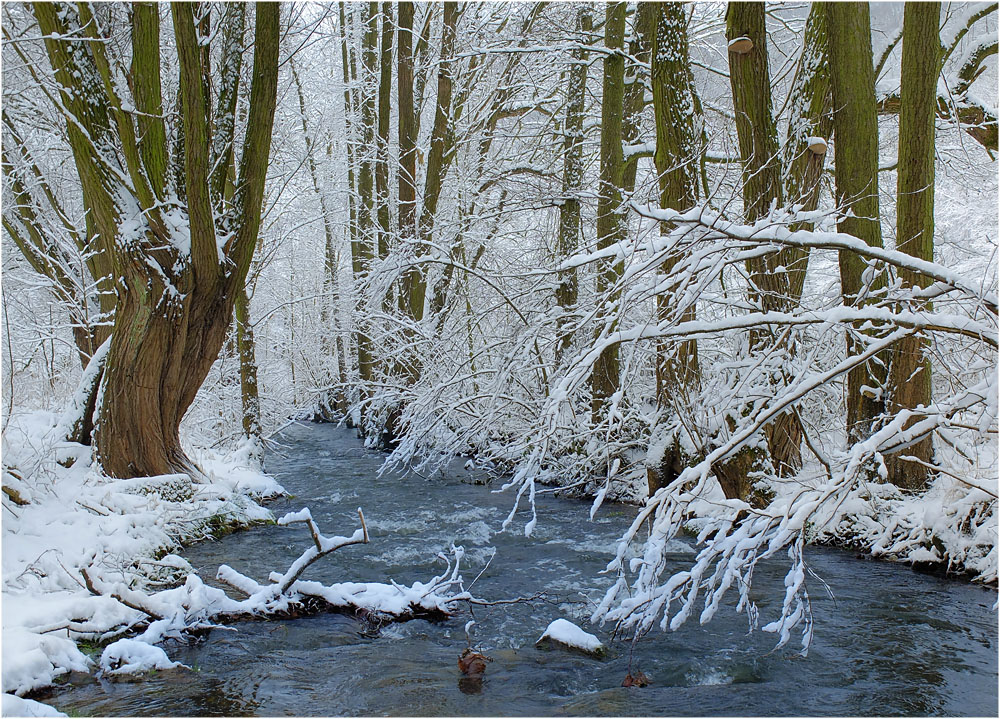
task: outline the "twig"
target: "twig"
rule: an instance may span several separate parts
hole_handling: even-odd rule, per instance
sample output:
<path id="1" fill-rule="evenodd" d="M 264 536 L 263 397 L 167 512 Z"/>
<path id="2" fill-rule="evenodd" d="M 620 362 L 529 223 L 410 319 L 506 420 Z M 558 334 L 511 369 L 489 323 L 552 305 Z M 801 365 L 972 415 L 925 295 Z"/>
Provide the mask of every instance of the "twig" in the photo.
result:
<path id="1" fill-rule="evenodd" d="M 358 507 L 358 512 L 361 528 L 355 531 L 351 537 L 325 537 L 320 534 L 319 529 L 312 518 L 308 508 L 304 509 L 299 512 L 288 514 L 278 520 L 278 525 L 286 525 L 294 523 L 306 523 L 314 542 L 314 547 L 307 550 L 298 558 L 280 578 L 278 582 L 278 594 L 285 594 L 291 586 L 302 574 L 306 568 L 321 557 L 345 546 L 369 543 L 369 535 L 362 509 Z"/>
<path id="2" fill-rule="evenodd" d="M 490 557 L 486 564 L 483 568 L 477 575 L 473 581 L 469 586 L 467 591 L 470 590 L 489 567 L 495 557 L 498 551 L 494 548 L 494 552 Z"/>
<path id="3" fill-rule="evenodd" d="M 801 431 L 804 440 L 807 446 L 819 462 L 824 466 L 829 480 L 833 481 L 833 473 L 831 461 L 825 455 L 812 441 L 796 405 L 792 405 L 792 410 Z"/>
<path id="4" fill-rule="evenodd" d="M 916 463 L 921 465 L 936 472 L 940 472 L 973 489 L 979 490 L 989 495 L 995 499 L 1000 498 L 996 492 L 968 481 L 949 471 L 941 467 L 925 461 L 914 456 L 906 455 L 900 455 L 899 459 L 905 461 Z"/>
<path id="5" fill-rule="evenodd" d="M 101 580 L 95 581 L 86 568 L 81 568 L 81 573 L 85 581 L 85 585 L 90 592 L 98 596 L 110 596 L 125 606 L 157 620 L 166 618 L 160 612 L 148 605 L 148 597 L 140 592 L 129 589 L 121 585 L 112 590 L 101 592 L 97 587 Z"/>
<path id="6" fill-rule="evenodd" d="M 546 592 L 541 591 L 529 597 L 519 597 L 511 599 L 494 600 L 490 601 L 474 598 L 470 596 L 466 601 L 470 604 L 481 606 L 493 606 L 514 604 L 530 602 L 540 599 L 546 601 L 550 601 Z"/>

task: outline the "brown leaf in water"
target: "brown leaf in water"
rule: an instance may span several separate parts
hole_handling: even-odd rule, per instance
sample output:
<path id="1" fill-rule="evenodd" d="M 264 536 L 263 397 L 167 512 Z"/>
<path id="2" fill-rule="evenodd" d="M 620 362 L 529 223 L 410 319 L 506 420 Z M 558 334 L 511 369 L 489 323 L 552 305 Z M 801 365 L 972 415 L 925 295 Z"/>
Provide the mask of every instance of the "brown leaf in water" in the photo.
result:
<path id="1" fill-rule="evenodd" d="M 629 672 L 626 676 L 622 684 L 623 687 L 646 687 L 649 683 L 647 676 L 641 671 L 637 670 L 635 673 Z"/>
<path id="2" fill-rule="evenodd" d="M 480 676 L 485 673 L 486 667 L 486 662 L 492 661 L 492 659 L 467 647 L 458 658 L 458 666 L 462 673 L 468 676 Z"/>

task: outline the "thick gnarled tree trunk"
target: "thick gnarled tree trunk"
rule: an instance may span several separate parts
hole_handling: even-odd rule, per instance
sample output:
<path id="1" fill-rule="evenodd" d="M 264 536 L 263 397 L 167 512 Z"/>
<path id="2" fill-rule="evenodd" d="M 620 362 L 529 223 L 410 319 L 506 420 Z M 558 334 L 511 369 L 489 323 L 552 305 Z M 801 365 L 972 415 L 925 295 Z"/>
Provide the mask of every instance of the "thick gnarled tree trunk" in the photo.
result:
<path id="1" fill-rule="evenodd" d="M 234 88 L 223 88 L 217 113 L 212 111 L 204 79 L 209 72 L 207 13 L 196 22 L 193 5 L 175 4 L 171 8 L 180 72 L 180 127 L 182 157 L 175 157 L 171 173 L 158 79 L 160 71 L 160 22 L 157 5 L 138 2 L 132 13 L 131 83 L 118 82 L 118 59 L 109 57 L 114 47 L 89 7 L 36 3 L 34 10 L 63 99 L 61 104 L 84 197 L 112 265 L 117 295 L 114 326 L 105 366 L 96 436 L 96 456 L 105 472 L 118 478 L 182 472 L 200 475 L 179 444 L 179 426 L 226 339 L 237 294 L 242 291 L 256 243 L 276 97 L 279 30 L 278 5 L 269 2 L 256 6 L 255 52 L 246 136 L 232 203 L 224 202 L 211 175 L 232 151 L 235 103 L 226 108 Z M 90 38 L 91 54 L 80 52 L 80 35 Z M 126 99 L 118 94 L 135 85 L 143 86 Z M 102 133 L 84 132 L 84 120 Z M 225 23 L 233 22 L 236 14 L 226 11 Z M 171 178 L 181 178 L 178 187 L 167 186 Z M 185 198 L 183 204 L 175 204 L 170 194 Z M 127 112 L 129 103 L 140 112 Z"/>

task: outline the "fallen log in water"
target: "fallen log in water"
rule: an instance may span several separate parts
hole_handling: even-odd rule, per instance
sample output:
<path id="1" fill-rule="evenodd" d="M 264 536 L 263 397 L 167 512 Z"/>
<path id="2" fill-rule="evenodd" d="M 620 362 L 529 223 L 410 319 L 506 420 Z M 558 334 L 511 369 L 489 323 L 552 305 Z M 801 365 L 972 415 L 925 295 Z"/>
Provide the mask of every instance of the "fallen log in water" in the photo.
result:
<path id="1" fill-rule="evenodd" d="M 113 675 L 176 666 L 156 644 L 166 639 L 191 637 L 231 622 L 250 619 L 286 619 L 326 612 L 350 613 L 377 630 L 386 623 L 417 618 L 444 619 L 451 615 L 455 602 L 473 599 L 462 587 L 460 564 L 464 551 L 461 547 L 454 547 L 454 566 L 446 556 L 447 570 L 425 583 L 417 582 L 408 587 L 398 584 L 345 582 L 328 585 L 300 579 L 306 569 L 321 558 L 346 546 L 369 543 L 369 536 L 363 512 L 358 508 L 360 527 L 350 536 L 323 536 L 307 508 L 278 519 L 278 525 L 306 524 L 313 542 L 283 573 L 271 572 L 266 583 L 260 583 L 226 565 L 220 566 L 216 579 L 243 595 L 244 599 L 234 599 L 221 588 L 208 586 L 195 574 L 189 574 L 182 586 L 154 593 L 147 593 L 129 588 L 123 583 L 111 584 L 102 581 L 90 567 L 81 570 L 85 585 L 92 594 L 109 597 L 140 614 L 133 626 L 146 627 L 138 637 L 118 640 L 105 648 L 100 661 L 101 673 Z"/>

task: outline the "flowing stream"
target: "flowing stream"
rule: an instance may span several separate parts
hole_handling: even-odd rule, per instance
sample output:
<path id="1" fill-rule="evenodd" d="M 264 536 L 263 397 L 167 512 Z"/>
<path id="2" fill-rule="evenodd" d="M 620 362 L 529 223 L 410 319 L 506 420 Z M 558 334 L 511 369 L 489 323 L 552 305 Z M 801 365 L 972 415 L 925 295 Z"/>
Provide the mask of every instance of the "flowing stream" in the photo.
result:
<path id="1" fill-rule="evenodd" d="M 269 457 L 268 468 L 294 496 L 271 505 L 276 515 L 308 506 L 324 534 L 351 534 L 357 525 L 356 507 L 364 507 L 372 543 L 347 547 L 311 566 L 303 578 L 324 581 L 425 581 L 445 569 L 437 554 L 456 544 L 464 546 L 463 573 L 467 586 L 493 557 L 472 591 L 488 601 L 546 594 L 533 602 L 474 607 L 473 643 L 492 658 L 482 682 L 462 678 L 456 663 L 466 643 L 467 608 L 443 623 L 417 620 L 375 630 L 352 617 L 330 614 L 289 620 L 241 622 L 193 644 L 168 643 L 167 653 L 193 669 L 159 672 L 131 681 L 102 681 L 81 673 L 39 698 L 74 716 L 346 715 L 467 716 L 959 715 L 996 716 L 998 656 L 995 592 L 966 583 L 917 573 L 904 566 L 862 560 L 845 551 L 812 547 L 806 556 L 814 573 L 830 586 L 832 597 L 816 579 L 810 585 L 816 633 L 808 657 L 797 656 L 794 645 L 774 652 L 775 635 L 752 632 L 730 600 L 706 627 L 693 619 L 675 632 L 654 631 L 634 645 L 612 639 L 609 628 L 589 625 L 590 610 L 610 580 L 599 573 L 614 554 L 615 541 L 634 515 L 635 507 L 606 503 L 593 522 L 588 519 L 589 502 L 540 494 L 538 525 L 530 539 L 521 530 L 529 515 L 521 513 L 506 533 L 496 534 L 514 498 L 475 483 L 475 476 L 460 466 L 435 477 L 376 475 L 384 455 L 364 450 L 352 430 L 312 424 L 293 426 L 283 434 L 283 449 Z M 207 581 L 222 562 L 263 582 L 270 570 L 283 571 L 311 542 L 304 527 L 262 527 L 191 547 L 184 554 Z M 534 645 L 546 626 L 561 616 L 598 635 L 611 649 L 604 659 Z M 763 624 L 773 619 L 782 597 L 783 562 L 761 567 L 754 589 Z M 690 542 L 677 539 L 671 548 L 678 570 L 693 557 Z M 650 679 L 646 688 L 622 688 L 630 663 Z"/>

